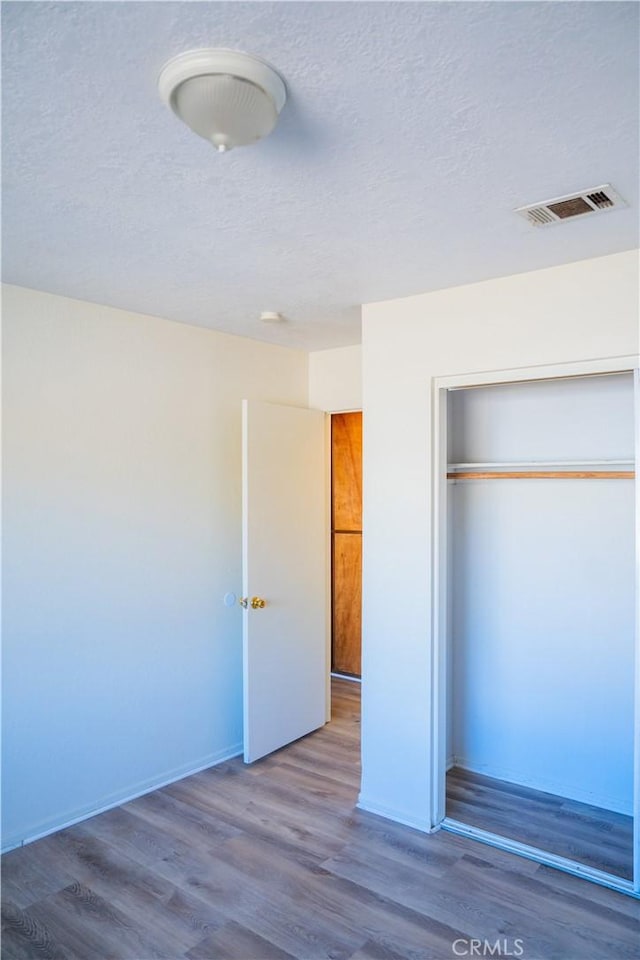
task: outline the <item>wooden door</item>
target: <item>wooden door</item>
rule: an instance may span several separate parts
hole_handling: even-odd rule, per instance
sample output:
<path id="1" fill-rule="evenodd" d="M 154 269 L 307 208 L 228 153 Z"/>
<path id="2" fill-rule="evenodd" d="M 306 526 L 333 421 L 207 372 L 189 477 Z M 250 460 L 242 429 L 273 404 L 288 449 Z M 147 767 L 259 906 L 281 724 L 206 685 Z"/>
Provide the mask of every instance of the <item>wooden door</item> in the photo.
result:
<path id="1" fill-rule="evenodd" d="M 357 676 L 361 675 L 361 593 L 362 571 L 362 413 L 333 414 L 332 421 L 332 587 L 332 671 Z"/>
<path id="2" fill-rule="evenodd" d="M 243 401 L 243 588 L 246 605 L 243 615 L 244 721 L 244 760 L 250 763 L 323 725 L 327 716 L 327 528 L 324 413 L 318 411 L 253 401 Z"/>

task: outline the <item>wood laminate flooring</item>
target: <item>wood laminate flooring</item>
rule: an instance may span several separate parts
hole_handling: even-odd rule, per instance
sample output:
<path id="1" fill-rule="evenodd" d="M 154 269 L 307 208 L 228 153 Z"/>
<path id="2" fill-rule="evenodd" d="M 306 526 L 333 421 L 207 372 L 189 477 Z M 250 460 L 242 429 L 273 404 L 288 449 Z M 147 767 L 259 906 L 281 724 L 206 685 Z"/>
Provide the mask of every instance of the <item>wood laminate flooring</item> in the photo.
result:
<path id="1" fill-rule="evenodd" d="M 552 794 L 470 772 L 454 766 L 447 775 L 446 815 L 456 820 L 541 849 L 626 879 L 633 879 L 633 818 Z"/>
<path id="2" fill-rule="evenodd" d="M 495 955 L 521 955 L 527 960 L 615 960 L 640 957 L 640 903 L 634 899 L 442 830 L 430 836 L 356 809 L 359 780 L 359 684 L 334 679 L 334 720 L 321 730 L 248 767 L 239 758 L 190 777 L 5 855 L 3 863 L 3 957 L 7 960 L 148 960 L 162 958 L 194 960 L 316 960 L 443 960 L 470 953 L 470 940 L 488 941 Z"/>

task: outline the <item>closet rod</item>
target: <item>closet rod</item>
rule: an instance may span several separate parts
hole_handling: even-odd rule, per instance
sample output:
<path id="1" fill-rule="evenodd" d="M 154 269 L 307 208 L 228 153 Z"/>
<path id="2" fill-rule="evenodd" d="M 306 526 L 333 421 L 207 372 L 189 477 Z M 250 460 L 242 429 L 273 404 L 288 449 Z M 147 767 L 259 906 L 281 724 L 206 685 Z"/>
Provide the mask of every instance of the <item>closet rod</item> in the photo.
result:
<path id="1" fill-rule="evenodd" d="M 469 480 L 518 479 L 635 479 L 635 471 L 586 471 L 488 471 L 480 472 L 464 471 L 447 473 L 447 479 L 454 480 Z"/>

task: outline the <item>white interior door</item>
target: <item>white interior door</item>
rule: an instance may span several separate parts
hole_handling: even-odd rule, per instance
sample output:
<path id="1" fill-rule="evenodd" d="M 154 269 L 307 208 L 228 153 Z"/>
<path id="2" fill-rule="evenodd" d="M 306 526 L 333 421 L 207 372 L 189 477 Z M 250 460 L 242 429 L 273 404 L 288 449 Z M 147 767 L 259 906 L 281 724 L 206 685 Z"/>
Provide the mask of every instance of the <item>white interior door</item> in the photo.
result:
<path id="1" fill-rule="evenodd" d="M 328 530 L 324 414 L 319 411 L 244 400 L 243 405 L 243 596 L 249 601 L 243 614 L 244 724 L 244 761 L 252 762 L 323 725 L 327 715 L 328 670 L 327 563 Z M 251 605 L 252 598 L 266 601 L 264 607 Z"/>

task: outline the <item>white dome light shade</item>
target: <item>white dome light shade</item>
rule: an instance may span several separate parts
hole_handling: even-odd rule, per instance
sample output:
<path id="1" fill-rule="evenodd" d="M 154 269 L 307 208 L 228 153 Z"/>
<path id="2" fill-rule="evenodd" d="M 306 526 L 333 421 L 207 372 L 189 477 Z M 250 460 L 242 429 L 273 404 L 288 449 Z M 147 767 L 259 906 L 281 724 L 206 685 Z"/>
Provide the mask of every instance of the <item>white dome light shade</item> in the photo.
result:
<path id="1" fill-rule="evenodd" d="M 195 133 L 211 141 L 218 149 L 222 146 L 226 149 L 251 143 L 269 134 L 275 126 L 278 116 L 273 100 L 263 90 L 251 83 L 228 75 L 207 75 L 187 80 L 178 87 L 175 94 L 175 111 Z"/>
<path id="2" fill-rule="evenodd" d="M 195 133 L 210 141 L 219 152 L 252 143 L 266 136 L 273 130 L 286 99 L 286 88 L 280 76 L 266 62 L 247 54 L 225 50 L 201 50 L 180 55 L 167 63 L 160 74 L 158 84 L 161 97 Z"/>

